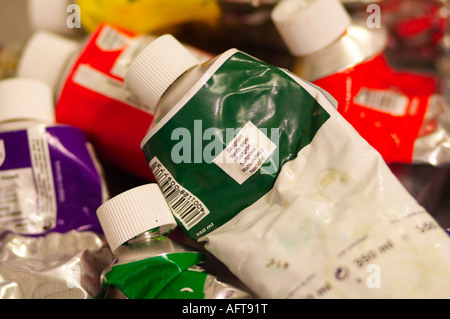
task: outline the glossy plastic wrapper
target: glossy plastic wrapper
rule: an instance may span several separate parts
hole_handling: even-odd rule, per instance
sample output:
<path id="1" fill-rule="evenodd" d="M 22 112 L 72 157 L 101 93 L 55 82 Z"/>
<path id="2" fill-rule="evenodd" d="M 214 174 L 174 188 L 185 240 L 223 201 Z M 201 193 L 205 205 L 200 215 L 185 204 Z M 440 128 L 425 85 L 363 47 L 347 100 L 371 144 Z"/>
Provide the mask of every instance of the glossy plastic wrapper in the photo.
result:
<path id="1" fill-rule="evenodd" d="M 261 298 L 448 298 L 450 238 L 425 209 L 402 186 L 375 149 L 369 145 L 337 111 L 335 101 L 321 90 L 289 72 L 270 65 L 237 50 L 229 50 L 208 63 L 192 67 L 174 82 L 159 101 L 155 116 L 157 120 L 142 142 L 143 151 L 180 227 L 193 239 L 206 244 L 205 248 L 226 265 L 245 284 Z M 128 82 L 138 95 L 148 82 L 138 79 L 132 70 L 153 57 L 149 48 L 149 55 L 142 53 L 130 67 Z"/>
<path id="2" fill-rule="evenodd" d="M 3 233 L 0 237 L 0 299 L 82 299 L 101 298 L 104 293 L 99 280 L 101 273 L 111 261 L 113 257 L 107 243 L 99 234 L 87 231 L 83 232 L 71 231 L 64 233 L 52 233 L 45 236 L 30 237 L 12 233 Z"/>

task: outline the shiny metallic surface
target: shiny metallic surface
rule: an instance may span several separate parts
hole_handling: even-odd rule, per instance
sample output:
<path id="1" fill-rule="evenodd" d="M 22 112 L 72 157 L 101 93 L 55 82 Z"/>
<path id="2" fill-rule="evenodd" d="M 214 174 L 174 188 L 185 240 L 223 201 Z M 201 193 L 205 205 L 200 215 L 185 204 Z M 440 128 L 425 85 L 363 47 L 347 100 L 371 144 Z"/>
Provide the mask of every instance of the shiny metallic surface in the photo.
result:
<path id="1" fill-rule="evenodd" d="M 115 265 L 125 264 L 161 255 L 165 254 L 185 252 L 193 251 L 192 249 L 169 239 L 154 240 L 154 238 L 150 232 L 146 232 L 129 241 L 125 244 L 119 247 L 113 263 L 107 267 L 103 272 L 106 273 Z"/>
<path id="2" fill-rule="evenodd" d="M 295 69 L 297 74 L 309 81 L 313 81 L 346 69 L 365 61 L 384 50 L 386 46 L 388 34 L 386 30 L 382 28 L 379 29 L 375 28 L 371 29 L 367 27 L 366 20 L 360 19 L 354 19 L 353 23 L 348 29 L 346 34 L 337 41 L 325 48 L 313 54 L 298 59 Z M 450 133 L 449 135 L 450 122 L 448 113 L 450 111 L 446 105 L 442 95 L 436 94 L 430 98 L 429 104 L 419 136 L 415 141 L 413 153 L 413 164 L 426 163 L 436 166 L 445 165 L 450 162 Z M 431 131 L 429 127 L 433 127 Z"/>
<path id="3" fill-rule="evenodd" d="M 251 299 L 250 294 L 233 286 L 223 282 L 219 280 L 214 275 L 208 275 L 206 279 L 205 287 L 204 291 L 205 295 L 205 299 Z"/>
<path id="4" fill-rule="evenodd" d="M 204 292 L 204 299 L 252 299 L 251 295 L 244 291 L 233 286 L 223 282 L 219 280 L 215 276 L 208 274 L 206 280 Z M 105 299 L 128 299 L 126 295 L 116 287 L 111 286 L 106 288 Z M 198 268 L 199 272 L 203 268 Z"/>
<path id="5" fill-rule="evenodd" d="M 100 284 L 100 275 L 104 268 L 112 261 L 113 257 L 108 246 L 100 235 L 90 232 L 79 232 L 73 231 L 62 234 L 58 233 L 50 233 L 45 236 L 29 237 L 11 233 L 4 233 L 0 238 L 0 299 L 89 299 L 102 297 L 104 292 Z"/>
<path id="6" fill-rule="evenodd" d="M 299 76 L 308 81 L 313 81 L 318 79 L 335 73 L 356 65 L 372 57 L 376 54 L 380 52 L 385 48 L 387 39 L 387 33 L 385 29 L 381 28 L 368 28 L 364 19 L 354 19 L 353 23 L 349 26 L 346 33 L 336 41 L 325 48 L 307 56 L 298 59 L 294 68 Z"/>
<path id="7" fill-rule="evenodd" d="M 147 232 L 142 234 L 119 248 L 116 258 L 101 274 L 101 279 L 106 285 L 106 274 L 116 265 L 129 263 L 154 257 L 174 253 L 191 252 L 189 251 L 197 252 L 193 248 L 176 242 L 168 238 L 157 240 L 152 240 L 152 234 Z M 252 296 L 245 291 L 226 282 L 221 281 L 214 275 L 208 273 L 206 279 L 204 290 L 204 299 L 248 299 Z M 106 289 L 105 299 L 127 299 L 127 296 L 116 287 L 109 285 Z M 190 271 L 206 272 L 203 263 L 198 265 L 190 267 Z"/>
<path id="8" fill-rule="evenodd" d="M 419 136 L 415 142 L 413 152 L 413 163 L 428 163 L 435 166 L 448 165 L 450 162 L 450 138 L 448 122 L 448 118 L 450 110 L 441 95 L 437 95 L 430 98 L 428 108 L 422 126 L 422 131 L 426 130 L 427 127 L 432 126 L 433 128 L 431 132 L 427 134 L 419 134 Z"/>

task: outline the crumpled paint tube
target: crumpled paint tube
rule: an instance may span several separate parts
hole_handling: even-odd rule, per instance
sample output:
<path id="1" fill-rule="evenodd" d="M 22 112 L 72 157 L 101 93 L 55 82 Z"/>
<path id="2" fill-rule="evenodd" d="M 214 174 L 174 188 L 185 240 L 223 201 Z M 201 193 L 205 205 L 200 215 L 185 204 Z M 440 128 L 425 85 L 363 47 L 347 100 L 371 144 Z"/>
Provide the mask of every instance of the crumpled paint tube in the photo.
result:
<path id="1" fill-rule="evenodd" d="M 139 54 L 130 67 L 126 77 L 126 84 L 148 104 L 159 100 L 155 117 L 157 121 L 140 144 L 179 225 L 192 239 L 206 243 L 205 248 L 225 264 L 245 284 L 261 298 L 449 298 L 450 239 L 432 217 L 403 187 L 389 169 L 378 152 L 366 142 L 337 111 L 325 94 L 297 76 L 234 49 L 229 50 L 207 63 L 199 64 L 171 36 L 167 35 L 157 39 Z"/>
<path id="2" fill-rule="evenodd" d="M 439 76 L 430 72 L 413 72 L 405 69 L 399 70 L 390 65 L 385 53 L 388 37 L 385 28 L 370 27 L 365 19 L 356 18 L 352 19 L 339 0 L 286 0 L 278 3 L 272 11 L 272 19 L 275 25 L 292 55 L 297 57 L 297 62 L 292 71 L 302 78 L 312 82 L 330 93 L 339 103 L 338 110 L 343 116 L 383 157 L 387 163 L 428 164 L 438 166 L 450 163 L 450 135 L 447 130 L 448 114 L 439 86 Z M 321 21 L 332 21 L 333 25 L 328 25 L 324 28 Z"/>
<path id="3" fill-rule="evenodd" d="M 107 295 L 114 296 L 119 296 L 131 299 L 224 299 L 249 298 L 249 294 L 241 290 L 220 281 L 214 276 L 206 272 L 202 265 L 205 260 L 205 254 L 185 247 L 169 239 L 167 235 L 177 224 L 157 184 L 147 184 L 124 192 L 112 198 L 99 207 L 97 212 L 109 244 L 116 257 L 113 263 L 105 269 L 102 275 L 102 284 L 105 289 L 112 288 L 112 293 L 108 291 Z"/>
<path id="4" fill-rule="evenodd" d="M 79 129 L 64 125 L 55 125 L 54 118 L 53 93 L 49 86 L 37 80 L 13 78 L 0 81 L 0 146 L 1 150 L 0 167 L 0 200 L 2 208 L 0 214 L 0 276 L 1 298 L 94 298 L 102 293 L 101 287 L 92 282 L 99 279 L 98 266 L 112 259 L 112 254 L 105 252 L 106 246 L 102 234 L 102 230 L 95 211 L 108 198 L 108 191 L 103 178 L 102 169 L 96 159 L 93 149 L 83 133 Z"/>
<path id="5" fill-rule="evenodd" d="M 438 188 L 447 182 L 450 171 L 447 165 L 450 159 L 450 137 L 448 127 L 448 113 L 439 88 L 439 79 L 436 73 L 414 72 L 406 69 L 398 70 L 391 63 L 385 47 L 390 43 L 385 21 L 382 28 L 369 27 L 368 22 L 369 18 L 356 15 L 350 16 L 340 2 L 335 0 L 287 0 L 277 4 L 272 12 L 272 19 L 292 56 L 296 57 L 296 62 L 292 69 L 298 76 L 315 84 L 329 92 L 338 102 L 338 112 L 381 154 L 392 170 L 406 188 L 430 213 L 434 214 L 443 198 L 445 189 Z M 335 27 L 322 28 L 320 21 L 332 20 Z M 382 7 L 381 11 L 384 19 L 386 13 Z"/>
<path id="6" fill-rule="evenodd" d="M 0 237 L 0 299 L 82 299 L 103 298 L 104 290 L 101 286 L 100 277 L 103 270 L 111 261 L 113 257 L 107 243 L 101 235 L 90 231 L 70 231 L 65 233 L 52 232 L 44 236 L 25 236 L 15 233 L 3 233 Z"/>
<path id="7" fill-rule="evenodd" d="M 53 91 L 44 83 L 36 80 L 13 78 L 0 82 L 0 139 L 1 155 L 0 162 L 2 214 L 0 214 L 0 230 L 30 235 L 39 235 L 50 231 L 65 232 L 71 230 L 90 230 L 102 233 L 95 211 L 109 195 L 103 176 L 102 168 L 95 155 L 95 151 L 81 130 L 67 125 L 59 125 L 54 123 Z"/>
<path id="8" fill-rule="evenodd" d="M 34 33 L 26 43 L 18 65 L 17 76 L 36 79 L 47 82 L 53 88 L 56 98 L 55 115 L 57 123 L 69 125 L 81 129 L 95 148 L 100 159 L 117 169 L 145 179 L 154 180 L 139 147 L 140 141 L 153 119 L 153 108 L 142 104 L 122 81 L 129 63 L 139 51 L 155 38 L 150 35 L 144 35 L 110 25 L 102 24 L 82 42 L 44 31 Z M 194 48 L 190 48 L 198 54 L 209 58 L 210 55 Z"/>

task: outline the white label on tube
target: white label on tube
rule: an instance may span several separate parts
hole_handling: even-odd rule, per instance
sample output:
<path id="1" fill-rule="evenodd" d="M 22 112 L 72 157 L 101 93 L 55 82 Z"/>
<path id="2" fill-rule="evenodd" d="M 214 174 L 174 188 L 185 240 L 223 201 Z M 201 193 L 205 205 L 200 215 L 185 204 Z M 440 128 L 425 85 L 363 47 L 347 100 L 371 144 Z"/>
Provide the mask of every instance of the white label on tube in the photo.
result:
<path id="1" fill-rule="evenodd" d="M 154 157 L 150 162 L 150 167 L 161 190 L 174 215 L 182 224 L 188 230 L 197 224 L 210 213 L 207 208 L 200 199 L 179 184 L 173 177 L 163 164 L 159 161 L 157 157 Z"/>
<path id="2" fill-rule="evenodd" d="M 262 131 L 251 122 L 249 121 L 236 135 L 234 138 L 213 161 L 219 167 L 239 184 L 243 183 L 255 173 L 256 173 L 266 160 L 274 151 L 277 147 Z"/>
<path id="3" fill-rule="evenodd" d="M 31 161 L 33 169 L 35 182 L 37 190 L 37 210 L 39 213 L 39 221 L 42 225 L 42 227 L 47 227 L 44 225 L 55 225 L 56 219 L 56 194 L 54 184 L 53 174 L 48 146 L 46 128 L 44 124 L 27 129 Z"/>
<path id="4" fill-rule="evenodd" d="M 81 64 L 77 69 L 74 76 L 74 82 L 83 87 L 117 101 L 127 104 L 150 114 L 152 114 L 154 110 L 144 104 L 140 103 L 138 97 L 129 90 L 125 83 L 111 77 L 85 64 Z"/>
<path id="5" fill-rule="evenodd" d="M 402 116 L 406 114 L 407 109 L 409 102 L 409 98 L 402 94 L 389 90 L 376 90 L 372 89 L 362 88 L 355 97 L 354 100 L 355 103 L 368 108 L 381 112 L 390 114 L 394 116 Z"/>
<path id="6" fill-rule="evenodd" d="M 29 225 L 30 217 L 36 214 L 36 200 L 37 196 L 36 189 L 34 185 L 34 180 L 31 168 L 13 169 L 12 170 L 0 171 L 0 231 L 13 229 L 18 232 L 33 232 Z"/>
<path id="7" fill-rule="evenodd" d="M 110 27 L 106 26 L 101 32 L 96 41 L 96 45 L 102 50 L 108 52 L 117 51 L 123 48 L 129 38 L 125 34 L 121 33 L 114 29 Z"/>

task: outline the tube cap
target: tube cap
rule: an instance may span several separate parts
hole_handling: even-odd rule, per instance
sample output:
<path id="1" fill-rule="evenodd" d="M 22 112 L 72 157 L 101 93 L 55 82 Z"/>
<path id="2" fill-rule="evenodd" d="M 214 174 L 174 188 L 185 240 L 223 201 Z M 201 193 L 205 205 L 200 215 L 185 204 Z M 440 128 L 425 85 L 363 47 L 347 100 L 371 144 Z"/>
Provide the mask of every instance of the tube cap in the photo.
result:
<path id="1" fill-rule="evenodd" d="M 190 68 L 200 63 L 182 44 L 171 35 L 167 34 L 157 38 L 140 52 L 130 65 L 125 78 L 125 82 L 132 91 L 145 103 L 149 106 L 153 108 L 164 93 L 175 80 Z"/>
<path id="2" fill-rule="evenodd" d="M 44 31 L 40 31 L 33 34 L 27 43 L 25 47 L 18 66 L 17 75 L 19 77 L 31 78 L 43 81 L 49 84 L 55 92 L 59 88 L 59 84 L 64 70 L 72 57 L 78 49 L 80 45 L 78 42 L 50 32 Z"/>
<path id="3" fill-rule="evenodd" d="M 167 203 L 158 185 L 154 183 L 137 187 L 124 192 L 110 199 L 101 205 L 97 210 L 97 214 L 106 238 L 112 251 L 116 252 L 121 245 L 141 234 L 149 230 L 159 227 L 162 234 L 175 228 L 177 224 Z"/>
<path id="4" fill-rule="evenodd" d="M 53 92 L 49 86 L 45 83 L 34 79 L 13 78 L 0 81 L 0 122 L 19 120 L 35 120 L 44 123 L 48 123 L 50 124 L 55 122 L 55 117 L 53 99 Z"/>
<path id="5" fill-rule="evenodd" d="M 283 0 L 276 5 L 271 13 L 271 17 L 274 24 L 289 50 L 292 55 L 297 56 L 302 56 L 310 54 L 319 50 L 330 44 L 344 34 L 351 22 L 351 18 L 340 0 Z"/>

